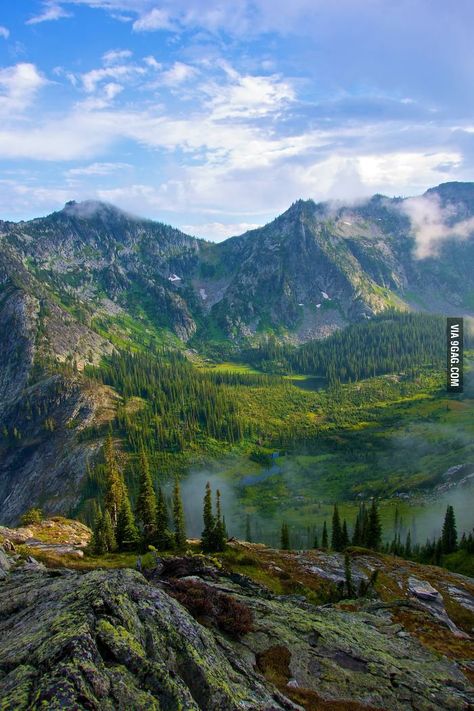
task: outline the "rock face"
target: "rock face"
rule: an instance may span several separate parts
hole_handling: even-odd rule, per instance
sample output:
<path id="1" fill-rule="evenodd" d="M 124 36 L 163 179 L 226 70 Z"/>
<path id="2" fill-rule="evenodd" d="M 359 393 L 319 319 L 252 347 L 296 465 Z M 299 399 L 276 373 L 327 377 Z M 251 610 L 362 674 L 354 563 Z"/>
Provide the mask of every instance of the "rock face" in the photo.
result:
<path id="1" fill-rule="evenodd" d="M 330 606 L 316 607 L 290 598 L 276 597 L 240 576 L 229 575 L 208 564 L 189 566 L 189 559 L 176 559 L 149 573 L 150 582 L 135 570 L 97 570 L 83 575 L 68 570 L 12 571 L 0 585 L 0 693 L 3 711 L 46 708 L 103 709 L 150 709 L 220 711 L 334 708 L 400 711 L 468 711 L 474 690 L 454 662 L 440 655 L 436 656 L 394 622 L 387 608 L 353 611 Z M 230 598 L 251 613 L 252 623 L 238 635 L 228 633 L 208 617 L 196 614 L 196 591 L 199 587 L 208 600 Z M 180 575 L 179 596 L 194 617 L 174 598 L 177 582 L 169 575 Z M 186 599 L 186 585 L 192 593 Z"/>
<path id="2" fill-rule="evenodd" d="M 0 590 L 0 667 L 3 671 L 0 680 L 0 692 L 3 710 L 52 708 L 85 709 L 150 709 L 228 711 L 258 709 L 269 711 L 298 708 L 269 685 L 245 663 L 224 639 L 215 639 L 211 632 L 197 623 L 178 603 L 162 591 L 149 585 L 139 573 L 129 570 L 111 572 L 95 571 L 82 576 L 68 571 L 61 574 L 11 574 Z"/>

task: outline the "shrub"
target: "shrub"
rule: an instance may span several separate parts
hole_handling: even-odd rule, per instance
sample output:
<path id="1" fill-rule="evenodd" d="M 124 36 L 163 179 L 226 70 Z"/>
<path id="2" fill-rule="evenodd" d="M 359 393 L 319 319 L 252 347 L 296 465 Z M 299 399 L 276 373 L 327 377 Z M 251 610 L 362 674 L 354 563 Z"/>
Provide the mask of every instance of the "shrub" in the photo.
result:
<path id="1" fill-rule="evenodd" d="M 170 579 L 168 593 L 181 603 L 196 620 L 206 626 L 213 626 L 237 639 L 252 630 L 253 620 L 251 610 L 244 604 L 239 602 L 231 596 L 220 592 L 211 586 L 197 581 Z"/>
<path id="2" fill-rule="evenodd" d="M 43 516 L 41 509 L 33 507 L 26 511 L 20 518 L 20 522 L 22 526 L 26 526 L 41 523 Z"/>

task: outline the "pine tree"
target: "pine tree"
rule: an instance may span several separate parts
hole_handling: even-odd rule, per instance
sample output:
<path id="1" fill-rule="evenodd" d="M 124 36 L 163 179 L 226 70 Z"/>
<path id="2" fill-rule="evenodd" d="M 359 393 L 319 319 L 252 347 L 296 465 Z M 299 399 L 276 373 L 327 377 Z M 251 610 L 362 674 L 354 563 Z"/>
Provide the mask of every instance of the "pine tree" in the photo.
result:
<path id="1" fill-rule="evenodd" d="M 106 552 L 113 552 L 117 547 L 115 535 L 114 528 L 110 514 L 109 510 L 106 510 L 103 517 L 102 524 L 102 533 Z"/>
<path id="2" fill-rule="evenodd" d="M 92 537 L 89 545 L 93 553 L 97 555 L 101 555 L 106 552 L 106 548 L 105 541 L 103 535 L 103 514 L 100 506 L 97 507 L 94 520 Z"/>
<path id="3" fill-rule="evenodd" d="M 221 497 L 219 489 L 217 489 L 216 494 L 216 517 L 214 533 L 214 551 L 224 551 L 226 547 L 226 535 L 225 524 L 222 516 L 221 507 Z"/>
<path id="4" fill-rule="evenodd" d="M 175 546 L 180 549 L 185 548 L 186 542 L 186 535 L 184 513 L 180 490 L 179 480 L 176 478 L 173 491 L 173 515 Z"/>
<path id="5" fill-rule="evenodd" d="M 404 551 L 404 556 L 407 558 L 411 558 L 412 554 L 411 538 L 411 534 L 410 529 L 407 534 L 405 546 Z"/>
<path id="6" fill-rule="evenodd" d="M 442 543 L 442 552 L 445 554 L 449 554 L 457 550 L 457 533 L 454 510 L 452 506 L 448 505 L 446 512 L 443 526 L 441 539 Z"/>
<path id="7" fill-rule="evenodd" d="M 342 550 L 345 550 L 349 545 L 349 538 L 346 520 L 344 519 L 342 528 L 341 541 L 342 546 Z"/>
<path id="8" fill-rule="evenodd" d="M 280 544 L 281 549 L 285 550 L 289 550 L 290 548 L 289 533 L 289 529 L 287 523 L 283 522 L 281 527 Z"/>
<path id="9" fill-rule="evenodd" d="M 352 539 L 352 546 L 362 546 L 361 518 L 361 510 L 359 506 L 359 510 L 356 517 Z"/>
<path id="10" fill-rule="evenodd" d="M 369 514 L 368 521 L 367 538 L 366 545 L 370 548 L 376 550 L 380 547 L 382 538 L 382 530 L 377 504 L 375 498 L 373 498 Z"/>
<path id="11" fill-rule="evenodd" d="M 321 546 L 323 550 L 327 550 L 328 548 L 328 538 L 327 525 L 325 520 L 323 525 L 322 540 L 322 546 Z"/>
<path id="12" fill-rule="evenodd" d="M 106 476 L 104 502 L 104 509 L 109 512 L 113 526 L 116 527 L 121 506 L 126 494 L 124 480 L 118 466 L 111 433 L 108 433 L 104 447 L 105 469 Z"/>
<path id="13" fill-rule="evenodd" d="M 319 542 L 317 532 L 314 537 L 313 546 L 314 549 L 318 549 L 319 547 Z"/>
<path id="14" fill-rule="evenodd" d="M 210 485 L 207 481 L 204 499 L 203 514 L 204 528 L 201 535 L 201 547 L 204 552 L 212 552 L 214 539 L 215 519 L 212 509 L 212 494 Z"/>
<path id="15" fill-rule="evenodd" d="M 116 540 L 118 548 L 121 551 L 135 549 L 138 545 L 140 536 L 137 528 L 128 496 L 129 495 L 125 495 L 122 501 L 118 516 L 116 531 Z"/>
<path id="16" fill-rule="evenodd" d="M 140 458 L 139 490 L 136 507 L 137 517 L 142 526 L 143 532 L 143 538 L 145 545 L 152 543 L 156 532 L 156 512 L 157 510 L 156 497 L 154 490 L 147 457 L 142 447 Z"/>
<path id="17" fill-rule="evenodd" d="M 158 550 L 168 550 L 174 547 L 175 541 L 174 536 L 169 527 L 169 520 L 167 507 L 165 497 L 161 486 L 158 490 L 157 501 L 157 514 L 155 540 Z"/>
<path id="18" fill-rule="evenodd" d="M 331 547 L 334 551 L 342 551 L 342 531 L 338 509 L 337 504 L 335 504 L 334 507 L 332 522 Z"/>
<path id="19" fill-rule="evenodd" d="M 350 555 L 346 552 L 344 558 L 345 576 L 345 580 L 347 595 L 348 598 L 352 598 L 354 595 L 354 590 L 352 576 Z"/>

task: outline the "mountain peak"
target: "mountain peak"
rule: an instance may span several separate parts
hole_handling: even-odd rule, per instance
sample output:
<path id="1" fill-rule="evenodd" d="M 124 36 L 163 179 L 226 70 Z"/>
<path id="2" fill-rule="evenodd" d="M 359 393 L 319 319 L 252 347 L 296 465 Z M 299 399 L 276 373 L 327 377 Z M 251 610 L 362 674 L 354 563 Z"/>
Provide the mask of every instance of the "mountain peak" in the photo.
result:
<path id="1" fill-rule="evenodd" d="M 61 213 L 71 217 L 82 219 L 106 218 L 139 219 L 109 203 L 90 199 L 79 202 L 72 200 L 66 203 Z"/>

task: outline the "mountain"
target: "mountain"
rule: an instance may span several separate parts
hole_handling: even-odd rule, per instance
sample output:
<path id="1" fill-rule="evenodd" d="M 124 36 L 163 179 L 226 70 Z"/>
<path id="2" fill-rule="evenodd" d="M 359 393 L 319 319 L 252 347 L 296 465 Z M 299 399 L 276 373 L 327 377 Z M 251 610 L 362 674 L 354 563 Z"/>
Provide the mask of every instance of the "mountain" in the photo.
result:
<path id="1" fill-rule="evenodd" d="M 67 204 L 63 210 L 28 222 L 0 223 L 0 244 L 20 261 L 27 273 L 38 280 L 59 303 L 96 332 L 107 331 L 115 324 L 123 325 L 129 316 L 147 330 L 170 333 L 187 343 L 196 336 L 198 343 L 213 338 L 241 339 L 269 329 L 298 342 L 324 336 L 341 327 L 393 306 L 445 313 L 473 313 L 474 275 L 474 233 L 470 222 L 474 217 L 474 183 L 447 183 L 429 190 L 420 199 L 422 225 L 433 226 L 432 208 L 445 223 L 434 224 L 438 236 L 445 230 L 445 239 L 436 241 L 435 250 L 421 258 L 416 258 L 416 214 L 413 220 L 413 199 L 390 199 L 377 195 L 366 201 L 350 206 L 299 201 L 268 225 L 217 244 L 196 239 L 166 225 L 132 216 L 109 205 L 91 201 Z M 460 240 L 454 227 L 457 223 L 470 232 Z"/>
<path id="2" fill-rule="evenodd" d="M 193 238 L 169 226 L 132 216 L 110 205 L 96 202 L 68 203 L 60 212 L 26 222 L 0 222 L 0 501 L 4 523 L 15 522 L 32 499 L 52 513 L 74 510 L 88 465 L 100 449 L 105 428 L 115 419 L 123 400 L 113 388 L 83 377 L 84 366 L 99 363 L 104 356 L 126 349 L 143 351 L 158 346 L 183 348 L 184 342 L 198 350 L 214 343 L 225 349 L 236 348 L 270 330 L 283 339 L 299 342 L 326 335 L 350 323 L 359 322 L 391 306 L 444 313 L 472 313 L 474 289 L 474 238 L 469 229 L 474 213 L 474 183 L 448 183 L 429 190 L 416 202 L 434 221 L 444 219 L 447 235 L 432 256 L 416 259 L 411 201 L 377 196 L 353 206 L 299 201 L 268 225 L 217 244 Z M 462 224 L 465 234 L 459 240 L 452 225 Z"/>

